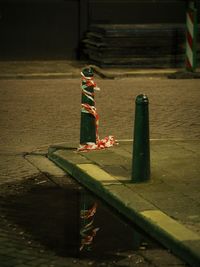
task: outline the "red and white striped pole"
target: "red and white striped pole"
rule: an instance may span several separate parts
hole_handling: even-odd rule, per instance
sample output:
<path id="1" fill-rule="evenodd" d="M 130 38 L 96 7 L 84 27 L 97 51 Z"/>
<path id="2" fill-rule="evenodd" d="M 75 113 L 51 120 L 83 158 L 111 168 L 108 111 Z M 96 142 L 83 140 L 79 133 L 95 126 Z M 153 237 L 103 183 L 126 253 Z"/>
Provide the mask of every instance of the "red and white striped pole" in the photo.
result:
<path id="1" fill-rule="evenodd" d="M 196 1 L 194 0 L 191 0 L 187 1 L 186 21 L 186 70 L 192 72 L 194 72 L 196 68 L 197 64 L 197 54 L 196 50 L 197 32 L 198 23 L 197 22 L 197 14 Z"/>

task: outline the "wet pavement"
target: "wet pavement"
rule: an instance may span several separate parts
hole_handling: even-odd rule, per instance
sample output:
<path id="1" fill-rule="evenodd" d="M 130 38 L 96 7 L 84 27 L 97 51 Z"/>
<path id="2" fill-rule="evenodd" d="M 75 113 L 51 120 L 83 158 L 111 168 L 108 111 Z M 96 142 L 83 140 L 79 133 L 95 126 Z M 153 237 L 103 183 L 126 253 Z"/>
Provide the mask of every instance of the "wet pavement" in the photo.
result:
<path id="1" fill-rule="evenodd" d="M 69 178 L 69 185 L 63 189 L 42 175 L 37 177 L 13 184 L 8 184 L 3 186 L 0 191 L 0 212 L 1 216 L 0 225 L 1 229 L 0 238 L 0 258 L 2 267 L 44 266 L 49 267 L 64 266 L 68 267 L 73 266 L 143 266 L 147 267 L 160 266 L 187 266 L 142 231 L 136 225 L 132 225 L 115 213 L 106 205 L 89 192 L 84 189 Z M 80 251 L 81 211 L 85 205 L 92 206 L 94 202 L 98 205 L 93 220 L 93 225 L 99 229 L 89 249 L 85 248 Z"/>

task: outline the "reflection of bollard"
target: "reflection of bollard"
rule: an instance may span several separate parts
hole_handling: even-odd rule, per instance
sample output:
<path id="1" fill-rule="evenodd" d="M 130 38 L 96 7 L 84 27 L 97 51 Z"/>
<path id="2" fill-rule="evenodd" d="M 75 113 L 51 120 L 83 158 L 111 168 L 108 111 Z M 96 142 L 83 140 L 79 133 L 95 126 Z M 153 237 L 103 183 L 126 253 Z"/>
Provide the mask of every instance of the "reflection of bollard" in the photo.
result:
<path id="1" fill-rule="evenodd" d="M 132 165 L 132 182 L 135 183 L 146 181 L 150 178 L 150 154 L 149 133 L 149 123 L 148 100 L 147 96 L 141 94 L 136 97 L 135 119 L 134 130 L 133 156 Z"/>
<path id="2" fill-rule="evenodd" d="M 86 68 L 81 72 L 82 78 L 82 86 L 81 84 L 82 92 L 82 99 L 81 104 L 82 102 L 81 116 L 80 137 L 80 144 L 85 144 L 89 142 L 96 143 L 96 121 L 94 116 L 90 111 L 92 107 L 93 109 L 95 105 L 94 98 L 94 88 L 96 85 L 93 80 L 93 72 L 91 68 Z"/>
<path id="3" fill-rule="evenodd" d="M 99 230 L 99 228 L 94 225 L 96 210 L 97 212 L 97 203 L 89 192 L 84 189 L 81 192 L 81 198 L 80 223 L 79 221 L 80 229 L 80 239 L 79 250 L 80 252 L 84 252 L 91 251 L 92 249 L 94 239 L 96 235 Z"/>

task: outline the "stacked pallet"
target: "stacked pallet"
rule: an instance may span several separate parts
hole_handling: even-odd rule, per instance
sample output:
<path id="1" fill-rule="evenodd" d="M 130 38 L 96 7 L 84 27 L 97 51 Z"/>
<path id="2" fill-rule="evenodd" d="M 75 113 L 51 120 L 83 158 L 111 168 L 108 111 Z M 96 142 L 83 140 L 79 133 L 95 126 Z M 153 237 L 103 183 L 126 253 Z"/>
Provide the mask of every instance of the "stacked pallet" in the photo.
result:
<path id="1" fill-rule="evenodd" d="M 126 25 L 94 25 L 92 24 L 83 41 L 82 51 L 89 61 L 103 67 L 115 67 L 119 66 L 140 68 L 141 67 L 153 68 L 158 67 L 178 67 L 184 65 L 185 55 L 185 25 L 158 24 L 134 25 L 136 24 Z"/>

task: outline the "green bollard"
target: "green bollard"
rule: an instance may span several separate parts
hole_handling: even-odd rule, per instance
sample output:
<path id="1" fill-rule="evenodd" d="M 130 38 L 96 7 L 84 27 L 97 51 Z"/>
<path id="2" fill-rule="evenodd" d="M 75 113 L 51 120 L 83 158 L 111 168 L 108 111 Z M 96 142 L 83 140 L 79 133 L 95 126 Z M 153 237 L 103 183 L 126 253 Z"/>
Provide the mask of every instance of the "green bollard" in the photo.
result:
<path id="1" fill-rule="evenodd" d="M 93 107 L 95 106 L 94 97 L 94 83 L 92 79 L 93 77 L 93 72 L 91 68 L 86 68 L 81 72 L 82 76 L 82 86 L 81 84 L 82 90 L 82 97 L 81 101 L 82 105 L 81 114 L 80 138 L 80 144 L 85 144 L 89 142 L 96 143 L 96 121 L 94 116 L 86 110 L 83 106 L 83 104 L 90 105 L 88 106 Z"/>
<path id="2" fill-rule="evenodd" d="M 150 153 L 149 130 L 149 117 L 148 104 L 149 102 L 147 96 L 143 94 L 139 94 L 136 98 L 135 118 L 134 131 L 133 153 L 132 166 L 132 181 L 133 183 L 137 183 L 146 181 L 150 179 Z"/>

